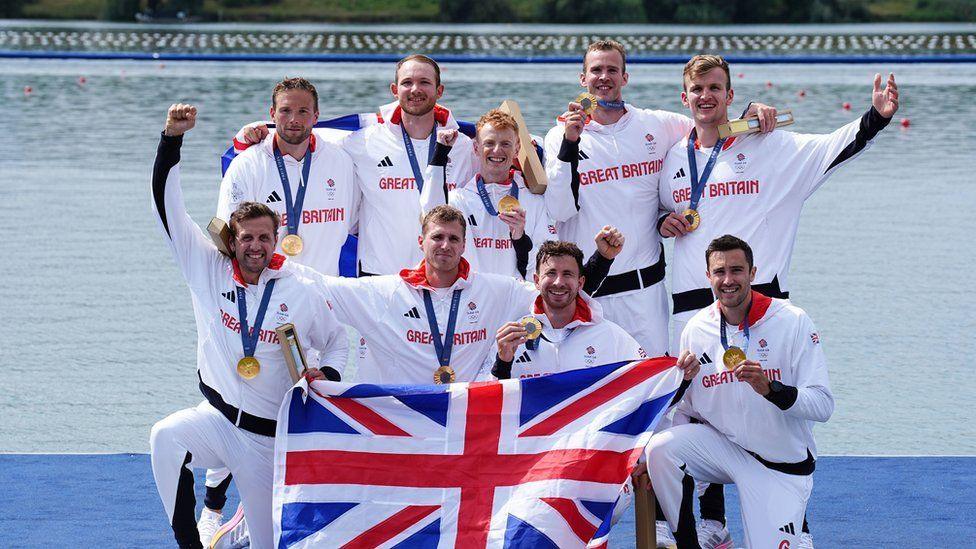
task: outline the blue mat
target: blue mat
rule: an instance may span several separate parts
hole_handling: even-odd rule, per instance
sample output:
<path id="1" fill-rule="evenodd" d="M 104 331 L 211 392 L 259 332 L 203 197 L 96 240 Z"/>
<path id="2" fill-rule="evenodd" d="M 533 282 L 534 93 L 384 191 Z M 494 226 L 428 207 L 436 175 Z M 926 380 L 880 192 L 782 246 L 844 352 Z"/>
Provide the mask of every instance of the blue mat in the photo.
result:
<path id="1" fill-rule="evenodd" d="M 0 454 L 0 486 L 5 487 L 5 496 L 0 501 L 0 547 L 175 547 L 153 480 L 147 454 L 70 455 Z M 817 547 L 880 547 L 885 546 L 972 547 L 976 539 L 976 457 L 822 457 L 818 463 L 813 498 L 809 510 L 811 527 Z M 614 528 L 611 538 L 611 547 L 634 547 L 632 513 Z M 733 537 L 742 540 L 734 486 L 727 489 L 728 513 Z M 228 510 L 236 508 L 238 497 L 233 486 L 229 494 Z M 202 502 L 202 473 L 197 475 L 198 508 Z"/>

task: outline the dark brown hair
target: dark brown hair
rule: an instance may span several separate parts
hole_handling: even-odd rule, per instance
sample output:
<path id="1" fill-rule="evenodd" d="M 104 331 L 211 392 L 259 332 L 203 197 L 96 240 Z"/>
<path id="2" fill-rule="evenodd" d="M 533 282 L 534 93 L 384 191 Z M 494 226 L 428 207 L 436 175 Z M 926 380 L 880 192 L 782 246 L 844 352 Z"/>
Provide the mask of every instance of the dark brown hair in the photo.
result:
<path id="1" fill-rule="evenodd" d="M 574 258 L 578 267 L 580 276 L 583 271 L 583 254 L 579 247 L 574 243 L 566 241 L 545 241 L 539 248 L 536 258 L 536 270 L 538 274 L 541 265 L 550 257 L 570 256 Z"/>
<path id="2" fill-rule="evenodd" d="M 280 218 L 279 214 L 264 204 L 257 202 L 242 202 L 230 216 L 229 227 L 232 237 L 236 238 L 238 224 L 243 221 L 263 217 L 270 217 L 273 223 L 275 235 L 280 225 Z"/>
<path id="3" fill-rule="evenodd" d="M 706 262 L 706 267 L 710 267 L 709 259 L 711 254 L 715 252 L 724 252 L 736 250 L 742 250 L 746 257 L 749 269 L 753 268 L 753 252 L 750 246 L 743 240 L 732 235 L 727 234 L 712 240 L 705 252 Z"/>
<path id="4" fill-rule="evenodd" d="M 426 234 L 429 223 L 437 223 L 444 224 L 452 222 L 456 222 L 460 224 L 462 228 L 462 235 L 466 235 L 466 221 L 462 212 L 453 206 L 443 204 L 433 208 L 423 217 L 422 224 L 422 235 Z"/>
<path id="5" fill-rule="evenodd" d="M 440 68 L 437 62 L 425 55 L 419 54 L 413 54 L 404 58 L 397 62 L 396 66 L 394 82 L 398 84 L 398 73 L 402 65 L 410 61 L 415 61 L 427 64 L 433 67 L 435 74 L 435 86 L 441 86 Z"/>

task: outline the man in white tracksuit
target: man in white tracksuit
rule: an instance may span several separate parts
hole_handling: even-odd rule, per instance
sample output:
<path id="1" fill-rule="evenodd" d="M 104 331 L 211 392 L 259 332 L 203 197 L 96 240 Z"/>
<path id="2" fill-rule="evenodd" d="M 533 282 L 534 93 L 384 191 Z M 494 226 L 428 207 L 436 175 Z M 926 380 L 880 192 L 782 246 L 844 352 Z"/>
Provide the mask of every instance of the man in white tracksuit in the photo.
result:
<path id="1" fill-rule="evenodd" d="M 699 357 L 702 367 L 683 394 L 678 410 L 704 423 L 686 423 L 655 434 L 647 448 L 647 467 L 658 500 L 680 548 L 699 547 L 690 505 L 681 505 L 694 496 L 694 480 L 737 485 L 747 547 L 761 548 L 796 547 L 812 485 L 817 451 L 812 431 L 814 422 L 827 422 L 835 405 L 829 386 L 827 366 L 818 331 L 805 312 L 785 300 L 770 298 L 751 289 L 756 272 L 748 243 L 727 234 L 711 242 L 707 250 L 707 273 L 717 301 L 699 312 L 687 323 L 679 344 Z"/>
<path id="2" fill-rule="evenodd" d="M 273 327 L 287 322 L 294 323 L 302 340 L 322 351 L 321 364 L 342 368 L 346 359 L 345 335 L 314 284 L 274 251 L 277 243 L 278 216 L 259 202 L 242 204 L 231 217 L 233 260 L 222 255 L 185 211 L 180 184 L 179 160 L 183 134 L 195 125 L 196 109 L 188 105 L 174 105 L 170 108 L 153 169 L 152 182 L 153 206 L 167 242 L 190 289 L 198 333 L 198 374 L 205 401 L 196 407 L 174 413 L 153 426 L 150 441 L 153 475 L 179 547 L 202 547 L 195 522 L 192 468 L 227 466 L 234 475 L 246 510 L 252 548 L 273 547 L 271 511 L 275 418 L 284 394 L 293 384 Z M 315 368 L 309 374 L 316 379 L 325 376 Z"/>
<path id="3" fill-rule="evenodd" d="M 692 122 L 687 117 L 669 112 L 636 108 L 623 102 L 622 91 L 628 80 L 623 46 L 613 41 L 597 41 L 585 53 L 580 82 L 599 102 L 592 114 L 585 118 L 579 104 L 574 103 L 545 138 L 545 155 L 549 186 L 544 196 L 550 215 L 556 220 L 559 237 L 578 244 L 587 256 L 594 250 L 588 238 L 603 226 L 612 223 L 629 239 L 628 247 L 616 260 L 610 275 L 593 295 L 601 304 L 607 317 L 619 324 L 638 341 L 651 356 L 665 355 L 668 350 L 668 312 L 663 249 L 656 227 L 659 208 L 657 193 L 658 181 L 666 152 L 691 130 Z M 774 110 L 753 105 L 754 112 L 760 112 L 764 127 L 771 127 Z"/>
<path id="4" fill-rule="evenodd" d="M 539 249 L 534 280 L 539 293 L 529 313 L 541 324 L 540 336 L 530 340 L 524 324 L 520 322 L 509 322 L 500 327 L 496 334 L 497 353 L 489 355 L 481 377 L 487 378 L 486 372 L 499 379 L 534 377 L 617 362 L 646 359 L 647 355 L 635 339 L 614 323 L 603 318 L 601 305 L 584 293 L 583 256 L 579 248 L 571 242 L 547 241 Z M 683 352 L 676 363 L 689 380 L 697 371 L 698 362 L 694 354 Z M 614 513 L 614 523 L 629 505 L 632 498 L 632 486 L 629 481 L 622 491 Z M 598 240 L 598 252 L 612 261 L 621 248 L 610 248 Z"/>
<path id="5" fill-rule="evenodd" d="M 339 320 L 368 335 L 371 349 L 375 356 L 376 369 L 360 370 L 359 377 L 372 383 L 421 384 L 474 381 L 493 344 L 490 330 L 519 315 L 527 309 L 537 293 L 530 285 L 507 276 L 475 272 L 462 256 L 465 248 L 465 219 L 458 209 L 442 204 L 429 211 L 423 221 L 422 246 L 424 258 L 417 267 L 400 270 L 400 274 L 350 279 L 318 275 L 318 284 L 329 296 L 329 301 Z"/>
<path id="6" fill-rule="evenodd" d="M 467 221 L 465 256 L 474 271 L 501 274 L 525 280 L 527 274 L 535 271 L 535 253 L 544 241 L 556 239 L 554 224 L 549 217 L 542 196 L 533 194 L 526 188 L 521 172 L 511 169 L 520 148 L 517 122 L 508 114 L 495 109 L 482 116 L 476 124 L 477 132 L 474 144 L 477 173 L 466 185 L 449 191 L 445 174 L 448 156 L 459 135 L 457 130 L 440 130 L 433 159 L 427 169 L 425 186 L 421 198 L 422 208 L 425 212 L 445 202 L 459 209 Z M 514 199 L 519 207 L 507 212 L 502 205 Z"/>
<path id="7" fill-rule="evenodd" d="M 868 149 L 876 135 L 889 124 L 898 107 L 898 90 L 892 75 L 882 90 L 880 75 L 876 75 L 870 108 L 862 116 L 831 133 L 821 135 L 801 134 L 779 130 L 770 133 L 733 136 L 723 141 L 706 181 L 701 179 L 697 209 L 701 223 L 693 232 L 681 214 L 690 207 L 692 196 L 692 175 L 689 166 L 689 134 L 685 135 L 666 155 L 659 188 L 660 204 L 668 216 L 660 218 L 660 235 L 675 238 L 671 284 L 673 305 L 672 350 L 678 341 L 685 323 L 699 310 L 711 304 L 713 297 L 705 274 L 704 251 L 712 239 L 723 234 L 733 234 L 750 243 L 756 254 L 758 267 L 756 289 L 770 297 L 789 298 L 789 267 L 802 209 L 806 201 L 836 171 Z M 689 108 L 695 123 L 695 139 L 691 139 L 698 175 L 702 174 L 718 141 L 718 126 L 728 122 L 728 108 L 733 99 L 728 64 L 718 56 L 695 56 L 685 67 L 682 100 Z"/>
<path id="8" fill-rule="evenodd" d="M 220 187 L 216 216 L 226 221 L 239 204 L 246 201 L 263 203 L 281 215 L 285 235 L 294 233 L 300 237 L 303 247 L 292 259 L 325 274 L 338 275 L 339 253 L 349 234 L 355 232 L 361 193 L 356 183 L 353 162 L 340 146 L 311 134 L 319 113 L 317 90 L 305 78 L 288 78 L 277 84 L 272 94 L 271 118 L 276 123 L 276 131 L 235 157 L 225 173 Z M 281 247 L 281 237 L 278 252 L 288 254 Z"/>

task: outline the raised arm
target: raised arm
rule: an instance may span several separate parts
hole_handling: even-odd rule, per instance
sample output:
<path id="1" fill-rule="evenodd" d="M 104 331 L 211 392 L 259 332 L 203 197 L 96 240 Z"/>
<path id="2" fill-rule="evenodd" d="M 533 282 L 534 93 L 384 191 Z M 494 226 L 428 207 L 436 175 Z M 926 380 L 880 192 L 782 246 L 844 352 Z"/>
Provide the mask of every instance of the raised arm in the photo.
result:
<path id="1" fill-rule="evenodd" d="M 580 180 L 578 170 L 580 137 L 583 130 L 583 112 L 578 103 L 570 103 L 568 109 L 561 117 L 564 122 L 561 132 L 558 126 L 552 129 L 546 136 L 545 145 L 546 171 L 550 183 L 544 196 L 549 215 L 557 222 L 567 221 L 579 212 L 579 192 Z"/>
<path id="2" fill-rule="evenodd" d="M 193 221 L 186 212 L 180 181 L 180 151 L 185 133 L 194 127 L 197 113 L 196 107 L 185 104 L 174 104 L 168 110 L 166 123 L 158 146 L 153 168 L 151 182 L 152 205 L 165 239 L 184 277 L 192 288 L 209 284 L 208 274 L 211 263 L 220 258 L 219 253 L 211 241 Z"/>
<path id="3" fill-rule="evenodd" d="M 448 204 L 448 188 L 446 176 L 446 169 L 450 153 L 458 137 L 458 129 L 442 129 L 437 131 L 437 141 L 432 159 L 425 170 L 423 189 L 420 195 L 421 209 L 424 214 L 439 205 Z"/>

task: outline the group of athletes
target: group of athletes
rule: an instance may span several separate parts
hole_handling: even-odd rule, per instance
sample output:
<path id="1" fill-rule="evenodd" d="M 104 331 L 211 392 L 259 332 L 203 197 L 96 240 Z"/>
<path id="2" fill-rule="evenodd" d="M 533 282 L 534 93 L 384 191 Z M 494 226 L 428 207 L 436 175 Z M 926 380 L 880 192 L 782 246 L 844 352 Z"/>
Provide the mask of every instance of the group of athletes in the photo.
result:
<path id="1" fill-rule="evenodd" d="M 229 546 L 247 538 L 252 548 L 274 547 L 272 496 L 275 417 L 292 382 L 274 327 L 291 322 L 310 355 L 309 378 L 396 384 L 424 384 L 527 377 L 671 353 L 686 379 L 648 447 L 639 474 L 648 474 L 658 501 L 658 546 L 732 548 L 721 485 L 737 484 L 747 545 L 751 547 L 813 546 L 805 518 L 817 453 L 811 427 L 830 418 L 834 406 L 819 334 L 805 312 L 789 301 L 789 264 L 803 202 L 839 167 L 862 153 L 899 108 L 895 77 L 875 76 L 870 106 L 863 116 L 827 135 L 804 135 L 775 129 L 776 109 L 751 102 L 743 115 L 758 117 L 761 133 L 719 137 L 734 99 L 728 64 L 719 56 L 696 55 L 684 67 L 680 94 L 690 116 L 633 106 L 622 98 L 628 82 L 625 49 L 612 39 L 593 42 L 584 55 L 580 83 L 588 95 L 571 103 L 544 139 L 545 193 L 534 194 L 517 168 L 520 143 L 517 120 L 497 108 L 479 117 L 473 138 L 464 135 L 451 111 L 437 103 L 444 93 L 438 63 L 420 54 L 399 60 L 390 89 L 395 101 L 362 118 L 362 128 L 349 132 L 314 129 L 319 113 L 317 90 L 305 78 L 285 78 L 271 92 L 271 122 L 246 125 L 234 139 L 239 153 L 222 179 L 216 211 L 230 227 L 229 255 L 224 255 L 186 213 L 180 183 L 180 152 L 184 134 L 196 125 L 196 107 L 177 103 L 169 109 L 152 171 L 152 196 L 162 232 L 190 289 L 198 333 L 198 378 L 205 401 L 156 422 L 151 431 L 151 461 L 157 487 L 179 547 Z M 339 251 L 349 234 L 358 234 L 358 278 L 339 278 Z M 207 468 L 207 494 L 199 520 L 196 516 L 192 468 Z M 223 521 L 224 494 L 233 478 L 243 503 L 232 520 Z M 668 313 L 663 239 L 674 238 Z M 701 509 L 697 525 L 692 505 L 697 491 Z"/>

